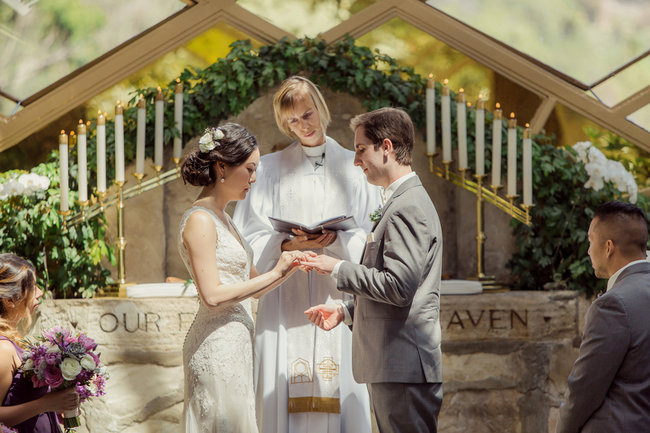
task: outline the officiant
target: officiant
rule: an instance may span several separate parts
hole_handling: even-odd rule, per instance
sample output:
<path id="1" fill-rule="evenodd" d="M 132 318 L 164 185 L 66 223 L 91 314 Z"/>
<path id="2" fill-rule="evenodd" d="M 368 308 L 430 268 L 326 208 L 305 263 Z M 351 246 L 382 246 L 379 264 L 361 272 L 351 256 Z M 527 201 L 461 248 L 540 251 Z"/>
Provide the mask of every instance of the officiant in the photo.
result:
<path id="1" fill-rule="evenodd" d="M 285 250 L 309 250 L 355 262 L 360 260 L 367 232 L 373 227 L 368 215 L 380 207 L 379 189 L 368 184 L 360 168 L 353 165 L 354 154 L 325 134 L 331 118 L 322 94 L 310 80 L 294 75 L 284 81 L 274 96 L 274 114 L 280 131 L 296 140 L 284 150 L 263 156 L 257 172 L 257 181 L 245 200 L 238 203 L 234 215 L 234 221 L 254 250 L 256 268 L 261 272 L 268 270 Z M 263 296 L 258 305 L 255 342 L 255 375 L 258 425 L 261 433 L 307 432 L 316 433 L 371 433 L 368 390 L 354 381 L 351 368 L 351 331 L 346 327 L 339 327 L 336 332 L 326 332 L 306 321 L 303 312 L 313 304 L 341 302 L 343 294 L 336 289 L 334 280 L 327 275 L 297 273 L 276 290 Z M 311 235 L 296 229 L 292 235 L 273 230 L 268 217 L 294 221 L 309 226 L 340 215 L 353 216 L 357 228 L 341 231 L 325 231 Z"/>

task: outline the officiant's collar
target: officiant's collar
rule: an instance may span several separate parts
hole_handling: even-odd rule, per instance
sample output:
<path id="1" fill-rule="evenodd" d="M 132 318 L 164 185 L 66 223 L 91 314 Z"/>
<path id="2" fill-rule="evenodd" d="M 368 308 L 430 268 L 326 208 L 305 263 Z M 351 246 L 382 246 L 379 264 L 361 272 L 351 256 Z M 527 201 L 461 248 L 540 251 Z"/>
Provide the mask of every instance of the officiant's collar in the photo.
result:
<path id="1" fill-rule="evenodd" d="M 306 146 L 302 145 L 301 146 L 306 156 L 311 157 L 321 157 L 321 155 L 325 152 L 326 148 L 326 143 L 323 143 L 322 145 L 311 147 Z"/>
<path id="2" fill-rule="evenodd" d="M 411 178 L 416 176 L 416 173 L 413 171 L 396 180 L 392 183 L 386 188 L 382 189 L 381 193 L 383 204 L 387 202 L 399 187 L 401 185 L 406 181 Z"/>

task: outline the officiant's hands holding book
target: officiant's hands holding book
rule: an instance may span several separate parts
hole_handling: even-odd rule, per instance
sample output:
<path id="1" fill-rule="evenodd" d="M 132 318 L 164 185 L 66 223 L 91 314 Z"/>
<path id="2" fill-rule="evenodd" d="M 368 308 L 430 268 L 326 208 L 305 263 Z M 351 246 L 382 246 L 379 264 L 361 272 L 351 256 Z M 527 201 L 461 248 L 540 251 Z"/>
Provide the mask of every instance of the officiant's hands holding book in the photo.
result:
<path id="1" fill-rule="evenodd" d="M 312 234 L 307 233 L 299 229 L 292 229 L 294 236 L 290 239 L 284 241 L 281 246 L 282 251 L 303 250 L 321 249 L 331 245 L 336 239 L 337 235 L 336 231 L 324 230 L 320 233 Z"/>

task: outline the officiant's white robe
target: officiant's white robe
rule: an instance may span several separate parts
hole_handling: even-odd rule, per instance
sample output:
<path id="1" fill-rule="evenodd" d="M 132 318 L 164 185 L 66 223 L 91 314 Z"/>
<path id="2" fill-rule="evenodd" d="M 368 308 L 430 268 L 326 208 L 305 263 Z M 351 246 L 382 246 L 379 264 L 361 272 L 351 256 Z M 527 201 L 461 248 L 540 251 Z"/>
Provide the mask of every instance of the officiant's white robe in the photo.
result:
<path id="1" fill-rule="evenodd" d="M 263 296 L 260 300 L 257 313 L 255 347 L 255 375 L 258 423 L 261 433 L 340 433 L 369 433 L 371 429 L 368 392 L 365 385 L 357 384 L 353 379 L 351 367 L 351 332 L 347 326 L 339 326 L 328 333 L 312 325 L 302 313 L 310 306 L 322 303 L 336 303 L 343 299 L 343 293 L 338 291 L 334 280 L 328 275 L 298 272 L 277 289 Z M 245 200 L 238 203 L 234 215 L 234 222 L 255 252 L 254 262 L 260 274 L 273 268 L 281 253 L 281 244 L 289 235 L 273 231 L 268 219 L 269 215 L 310 225 L 325 219 L 345 214 L 353 216 L 359 228 L 337 233 L 337 240 L 325 249 L 314 251 L 354 262 L 360 260 L 366 237 L 373 226 L 368 215 L 380 206 L 379 188 L 368 184 L 362 170 L 354 165 L 354 153 L 342 147 L 335 140 L 326 137 L 324 167 L 316 167 L 308 159 L 299 143 L 295 142 L 284 150 L 263 156 L 257 171 L 256 180 Z M 340 355 L 339 388 L 341 415 L 315 412 L 288 413 L 289 392 L 287 358 L 288 334 L 295 335 L 295 327 L 308 331 L 311 347 L 304 348 L 306 353 L 318 352 L 322 354 L 329 338 L 341 346 L 332 350 Z"/>

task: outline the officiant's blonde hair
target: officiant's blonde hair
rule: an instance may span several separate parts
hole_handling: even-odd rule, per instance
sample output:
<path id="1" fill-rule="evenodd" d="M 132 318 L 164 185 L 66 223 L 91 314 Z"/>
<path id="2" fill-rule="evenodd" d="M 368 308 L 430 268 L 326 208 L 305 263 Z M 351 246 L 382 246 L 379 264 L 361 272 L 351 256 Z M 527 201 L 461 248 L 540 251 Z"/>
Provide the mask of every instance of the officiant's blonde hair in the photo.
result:
<path id="1" fill-rule="evenodd" d="M 318 112 L 323 133 L 325 132 L 331 120 L 330 112 L 322 95 L 315 84 L 308 79 L 300 76 L 291 76 L 283 81 L 279 89 L 275 94 L 273 103 L 275 119 L 280 130 L 286 135 L 292 138 L 298 137 L 289 129 L 287 112 L 293 109 L 295 101 L 310 97 L 315 108 Z"/>

